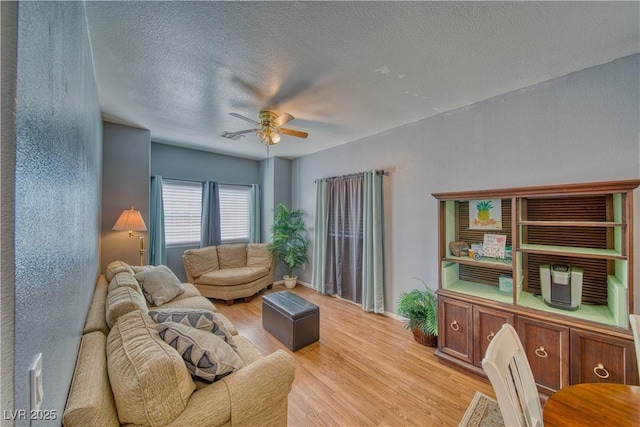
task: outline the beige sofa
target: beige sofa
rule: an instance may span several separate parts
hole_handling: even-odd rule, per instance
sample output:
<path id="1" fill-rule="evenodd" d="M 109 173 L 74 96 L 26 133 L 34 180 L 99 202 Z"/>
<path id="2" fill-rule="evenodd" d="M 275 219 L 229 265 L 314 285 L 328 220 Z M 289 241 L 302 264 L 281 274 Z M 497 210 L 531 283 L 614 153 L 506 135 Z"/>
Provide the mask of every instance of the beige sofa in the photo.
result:
<path id="1" fill-rule="evenodd" d="M 204 297 L 226 300 L 227 305 L 232 305 L 235 298 L 243 298 L 248 302 L 253 295 L 265 288 L 271 288 L 274 282 L 275 270 L 275 257 L 267 249 L 267 244 L 252 243 L 248 244 L 227 244 L 187 250 L 183 256 L 183 262 L 188 282 L 195 285 Z"/>
<path id="2" fill-rule="evenodd" d="M 240 335 L 228 319 L 216 311 L 216 307 L 191 284 L 183 284 L 184 292 L 158 307 L 148 303 L 134 275 L 148 267 L 132 267 L 120 262 L 110 264 L 105 275 L 98 278 L 92 302 L 86 320 L 73 378 L 62 422 L 67 427 L 138 425 L 159 426 L 270 426 L 287 424 L 287 401 L 294 377 L 295 366 L 292 357 L 281 350 L 264 357 L 251 342 Z M 241 361 L 238 369 L 211 384 L 192 378 L 180 353 L 161 338 L 148 311 L 165 308 L 210 310 L 214 312 L 236 347 L 233 357 Z"/>

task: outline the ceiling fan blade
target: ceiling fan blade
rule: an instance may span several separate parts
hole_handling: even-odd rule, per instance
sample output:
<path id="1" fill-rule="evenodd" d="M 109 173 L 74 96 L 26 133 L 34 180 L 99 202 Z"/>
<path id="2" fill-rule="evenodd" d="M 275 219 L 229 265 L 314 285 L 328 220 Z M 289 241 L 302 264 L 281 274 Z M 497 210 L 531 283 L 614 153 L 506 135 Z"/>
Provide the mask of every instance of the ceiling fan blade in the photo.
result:
<path id="1" fill-rule="evenodd" d="M 260 125 L 260 123 L 254 120 L 244 116 L 237 113 L 229 113 L 230 115 L 243 120 L 247 121 L 256 125 Z"/>
<path id="2" fill-rule="evenodd" d="M 261 130 L 259 129 L 248 129 L 250 130 L 245 130 L 234 132 L 227 132 L 230 134 L 240 135 L 250 133 L 257 132 Z"/>
<path id="3" fill-rule="evenodd" d="M 272 123 L 274 127 L 278 127 L 287 123 L 294 119 L 295 118 L 291 115 L 287 113 L 284 113 L 274 119 Z"/>
<path id="4" fill-rule="evenodd" d="M 301 138 L 307 138 L 308 134 L 308 133 L 290 129 L 284 128 L 277 128 L 277 132 L 284 134 Z"/>

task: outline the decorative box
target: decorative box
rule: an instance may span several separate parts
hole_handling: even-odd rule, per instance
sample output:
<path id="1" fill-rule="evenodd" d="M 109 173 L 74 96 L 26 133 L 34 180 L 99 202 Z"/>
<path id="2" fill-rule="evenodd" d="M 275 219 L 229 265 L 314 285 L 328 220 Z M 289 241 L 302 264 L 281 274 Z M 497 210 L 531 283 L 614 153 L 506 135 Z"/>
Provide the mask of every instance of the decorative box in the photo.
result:
<path id="1" fill-rule="evenodd" d="M 499 289 L 501 292 L 512 293 L 513 289 L 513 285 L 512 276 L 506 275 L 500 275 L 499 278 Z"/>

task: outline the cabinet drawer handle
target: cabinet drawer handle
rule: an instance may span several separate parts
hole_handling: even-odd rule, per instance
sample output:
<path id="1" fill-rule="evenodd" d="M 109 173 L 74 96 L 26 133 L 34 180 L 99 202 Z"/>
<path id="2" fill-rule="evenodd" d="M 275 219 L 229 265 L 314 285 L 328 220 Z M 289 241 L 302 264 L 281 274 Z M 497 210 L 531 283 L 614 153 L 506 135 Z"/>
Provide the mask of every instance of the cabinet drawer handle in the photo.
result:
<path id="1" fill-rule="evenodd" d="M 610 375 L 608 371 L 607 371 L 602 363 L 598 363 L 598 364 L 593 370 L 594 374 L 600 378 L 604 379 L 609 378 Z"/>
<path id="2" fill-rule="evenodd" d="M 460 328 L 459 324 L 458 324 L 457 320 L 454 320 L 450 325 L 451 329 L 455 330 L 453 331 L 458 331 Z"/>
<path id="3" fill-rule="evenodd" d="M 491 332 L 486 338 L 488 339 L 486 340 L 490 342 L 493 338 L 495 336 L 494 332 Z"/>
<path id="4" fill-rule="evenodd" d="M 539 357 L 541 358 L 545 358 L 549 355 L 548 354 L 542 345 L 539 348 L 535 350 L 535 354 Z"/>

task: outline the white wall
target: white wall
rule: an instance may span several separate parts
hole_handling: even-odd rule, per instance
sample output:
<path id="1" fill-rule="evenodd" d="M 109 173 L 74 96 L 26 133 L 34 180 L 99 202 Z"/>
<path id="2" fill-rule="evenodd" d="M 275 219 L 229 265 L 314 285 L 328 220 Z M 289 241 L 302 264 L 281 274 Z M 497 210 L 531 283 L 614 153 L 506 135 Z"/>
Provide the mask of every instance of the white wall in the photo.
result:
<path id="1" fill-rule="evenodd" d="M 640 178 L 640 151 L 639 138 L 640 96 L 639 92 L 640 54 L 628 57 L 506 94 L 463 108 L 377 134 L 351 143 L 294 160 L 292 183 L 295 206 L 305 212 L 312 241 L 315 210 L 315 179 L 373 169 L 392 169 L 390 176 L 384 178 L 386 310 L 394 312 L 399 294 L 420 285 L 412 277 L 419 276 L 432 288 L 437 288 L 438 251 L 437 244 L 437 203 L 430 193 L 469 190 Z M 639 232 L 640 193 L 635 193 L 636 228 L 634 238 L 636 250 L 640 251 Z M 640 306 L 640 266 L 636 255 L 635 272 L 636 306 Z M 302 281 L 311 282 L 311 264 L 300 276 Z"/>

